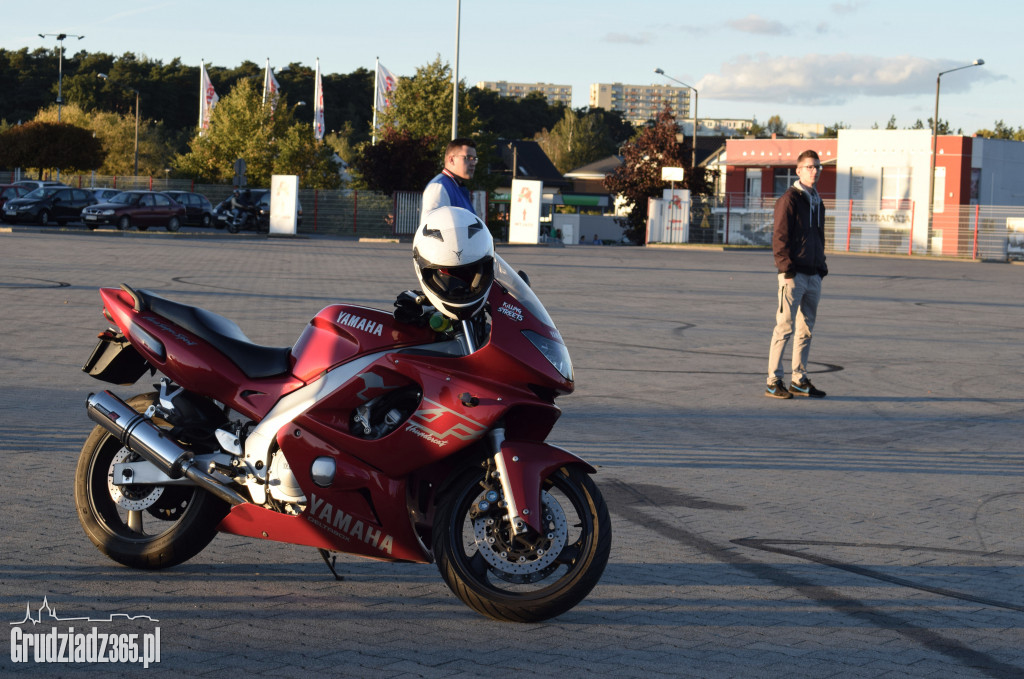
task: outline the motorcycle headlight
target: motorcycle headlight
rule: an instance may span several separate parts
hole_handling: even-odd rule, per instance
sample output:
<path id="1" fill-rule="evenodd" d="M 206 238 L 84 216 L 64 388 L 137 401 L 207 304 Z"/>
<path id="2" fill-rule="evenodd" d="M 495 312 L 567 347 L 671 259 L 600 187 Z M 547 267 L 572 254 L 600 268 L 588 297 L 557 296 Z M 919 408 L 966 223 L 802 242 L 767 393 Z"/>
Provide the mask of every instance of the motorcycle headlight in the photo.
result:
<path id="1" fill-rule="evenodd" d="M 567 349 L 564 344 L 548 338 L 529 330 L 523 330 L 523 334 L 540 352 L 563 377 L 570 381 L 574 381 L 574 375 L 571 360 Z"/>

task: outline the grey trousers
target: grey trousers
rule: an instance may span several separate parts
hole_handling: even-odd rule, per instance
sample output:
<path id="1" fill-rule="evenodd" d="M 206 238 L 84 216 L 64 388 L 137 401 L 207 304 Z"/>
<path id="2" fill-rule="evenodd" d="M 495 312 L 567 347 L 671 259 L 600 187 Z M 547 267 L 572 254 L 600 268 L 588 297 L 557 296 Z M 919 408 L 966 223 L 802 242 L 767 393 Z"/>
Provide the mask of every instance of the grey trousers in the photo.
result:
<path id="1" fill-rule="evenodd" d="M 784 377 L 783 356 L 787 343 L 793 337 L 792 362 L 792 382 L 800 382 L 806 375 L 812 334 L 821 293 L 821 277 L 816 275 L 797 274 L 788 280 L 783 274 L 778 274 L 778 304 L 776 308 L 776 323 L 771 340 L 767 383 L 772 383 L 776 378 L 780 379 Z"/>

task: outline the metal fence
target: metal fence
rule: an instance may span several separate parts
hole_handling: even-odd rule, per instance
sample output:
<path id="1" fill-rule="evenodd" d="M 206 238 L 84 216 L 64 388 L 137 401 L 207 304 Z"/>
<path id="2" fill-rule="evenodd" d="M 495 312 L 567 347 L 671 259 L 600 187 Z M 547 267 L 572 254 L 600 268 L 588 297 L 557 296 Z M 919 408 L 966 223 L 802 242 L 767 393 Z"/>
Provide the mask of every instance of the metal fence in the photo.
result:
<path id="1" fill-rule="evenodd" d="M 827 251 L 934 256 L 1005 261 L 1024 259 L 1024 206 L 947 206 L 944 211 L 933 214 L 930 229 L 913 201 L 872 202 L 826 200 L 826 247 Z M 420 193 L 400 191 L 392 196 L 371 191 L 306 189 L 298 191 L 302 214 L 298 229 L 300 233 L 318 233 L 365 238 L 411 238 L 419 216 Z M 688 237 L 680 242 L 767 247 L 771 246 L 775 198 L 753 198 L 744 194 L 728 194 L 720 199 L 698 199 L 693 202 Z M 194 191 L 204 195 L 215 205 L 231 196 L 232 185 L 200 184 L 190 180 L 165 177 L 122 177 L 64 174 L 60 180 L 76 187 Z M 0 184 L 19 179 L 15 172 L 4 171 L 0 173 Z M 921 226 L 915 233 L 913 225 Z"/>
<path id="2" fill-rule="evenodd" d="M 376 238 L 402 236 L 395 229 L 395 217 L 398 205 L 397 197 L 370 191 L 346 190 L 324 190 L 304 189 L 299 191 L 299 199 L 302 215 L 298 229 L 299 233 L 320 233 L 346 236 Z M 123 190 L 181 190 L 204 194 L 214 206 L 229 198 L 234 187 L 229 185 L 197 183 L 191 180 L 160 177 L 109 176 L 93 174 L 74 175 L 64 174 L 59 179 L 70 186 L 85 188 L 115 188 Z M 19 178 L 14 172 L 0 172 L 0 183 L 8 183 Z M 418 203 L 416 203 L 416 214 L 418 219 Z"/>
<path id="3" fill-rule="evenodd" d="M 1024 206 L 984 206 L 980 205 L 946 206 L 945 211 L 933 213 L 930 229 L 927 224 L 928 215 L 921 213 L 913 201 L 896 201 L 889 203 L 826 200 L 826 249 L 833 252 L 849 252 L 933 256 L 1004 261 L 1012 259 L 1024 259 Z M 771 247 L 775 198 L 752 199 L 744 195 L 727 195 L 723 200 L 696 201 L 692 213 L 688 242 Z"/>

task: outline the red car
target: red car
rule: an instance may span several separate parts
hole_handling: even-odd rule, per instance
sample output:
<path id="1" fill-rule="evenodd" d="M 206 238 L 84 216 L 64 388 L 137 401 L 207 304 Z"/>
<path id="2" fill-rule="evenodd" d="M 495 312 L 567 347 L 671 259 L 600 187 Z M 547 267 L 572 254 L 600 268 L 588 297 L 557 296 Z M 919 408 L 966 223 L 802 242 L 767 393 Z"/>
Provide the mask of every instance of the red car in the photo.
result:
<path id="1" fill-rule="evenodd" d="M 166 194 L 152 191 L 125 191 L 112 197 L 108 201 L 87 207 L 80 212 L 82 220 L 88 228 L 93 229 L 106 224 L 114 225 L 121 231 L 134 226 L 143 232 L 152 226 L 161 226 L 172 232 L 178 231 L 185 218 L 185 208 Z"/>

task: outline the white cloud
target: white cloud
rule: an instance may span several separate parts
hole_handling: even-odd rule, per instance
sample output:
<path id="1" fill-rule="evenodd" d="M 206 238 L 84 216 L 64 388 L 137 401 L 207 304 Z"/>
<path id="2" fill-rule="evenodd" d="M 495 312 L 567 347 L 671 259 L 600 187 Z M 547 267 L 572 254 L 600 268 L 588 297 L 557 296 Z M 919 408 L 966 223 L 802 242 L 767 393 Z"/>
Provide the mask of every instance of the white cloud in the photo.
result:
<path id="1" fill-rule="evenodd" d="M 768 101 L 778 103 L 836 105 L 858 96 L 892 96 L 934 93 L 937 72 L 960 65 L 948 61 L 905 56 L 887 58 L 847 54 L 774 57 L 763 55 L 740 56 L 722 65 L 720 74 L 706 75 L 697 85 L 702 97 L 730 100 Z M 978 68 L 943 81 L 943 90 L 965 92 L 973 81 L 1001 79 Z"/>
<path id="2" fill-rule="evenodd" d="M 741 32 L 768 35 L 786 35 L 791 33 L 791 29 L 785 24 L 779 21 L 768 19 L 753 14 L 741 19 L 729 20 L 726 25 L 733 29 Z"/>
<path id="3" fill-rule="evenodd" d="M 840 14 L 847 14 L 856 12 L 862 8 L 867 6 L 869 4 L 864 0 L 850 0 L 846 2 L 833 2 L 830 6 L 833 12 Z"/>
<path id="4" fill-rule="evenodd" d="M 653 34 L 648 32 L 642 32 L 638 33 L 609 33 L 604 36 L 604 40 L 607 42 L 621 44 L 646 45 L 653 42 Z"/>

